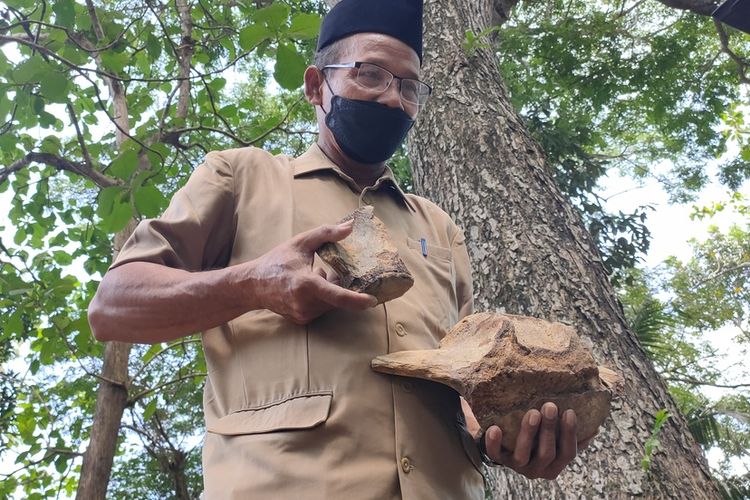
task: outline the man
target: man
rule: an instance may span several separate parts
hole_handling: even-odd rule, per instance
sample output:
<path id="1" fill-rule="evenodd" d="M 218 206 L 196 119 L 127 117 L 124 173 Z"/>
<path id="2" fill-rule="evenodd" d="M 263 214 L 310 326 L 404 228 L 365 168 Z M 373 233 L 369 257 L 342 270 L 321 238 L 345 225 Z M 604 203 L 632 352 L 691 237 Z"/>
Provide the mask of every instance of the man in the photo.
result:
<path id="1" fill-rule="evenodd" d="M 378 374 L 369 369 L 371 358 L 388 352 L 436 347 L 444 332 L 472 310 L 471 272 L 462 233 L 442 210 L 426 200 L 401 192 L 385 164 L 403 140 L 430 94 L 430 87 L 419 80 L 422 54 L 422 0 L 343 0 L 323 22 L 316 61 L 304 74 L 305 96 L 316 109 L 320 134 L 318 143 L 300 158 L 275 157 L 253 148 L 211 153 L 174 198 L 161 220 L 142 221 L 103 280 L 88 313 L 97 339 L 149 343 L 169 341 L 201 330 L 208 371 L 204 399 L 207 432 L 203 456 L 206 498 L 443 499 L 483 498 L 480 447 L 491 460 L 531 477 L 553 478 L 576 456 L 575 415 L 570 411 L 559 417 L 553 403 L 527 413 L 513 455 L 500 449 L 502 430 L 493 425 L 477 442 L 478 423 L 453 390 L 438 384 Z M 322 244 L 346 238 L 352 226 L 331 224 L 362 205 L 373 205 L 416 281 L 404 296 L 377 307 L 375 298 L 337 287 L 335 276 L 314 254 Z"/>

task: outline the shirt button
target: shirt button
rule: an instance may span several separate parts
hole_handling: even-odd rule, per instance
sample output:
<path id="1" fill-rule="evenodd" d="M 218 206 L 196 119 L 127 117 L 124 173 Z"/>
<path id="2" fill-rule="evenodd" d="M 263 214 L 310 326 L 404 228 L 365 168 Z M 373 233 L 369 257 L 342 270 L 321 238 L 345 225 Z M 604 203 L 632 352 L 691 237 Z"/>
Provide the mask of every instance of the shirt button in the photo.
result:
<path id="1" fill-rule="evenodd" d="M 408 381 L 402 383 L 402 387 L 405 392 L 411 393 L 413 390 L 413 383 Z"/>
<path id="2" fill-rule="evenodd" d="M 407 335 L 406 329 L 404 327 L 401 323 L 396 323 L 395 327 L 395 331 L 396 333 L 399 337 L 403 337 Z"/>
<path id="3" fill-rule="evenodd" d="M 409 458 L 404 456 L 401 460 L 401 466 L 403 471 L 408 474 L 410 471 L 414 469 L 414 467 L 411 463 Z"/>

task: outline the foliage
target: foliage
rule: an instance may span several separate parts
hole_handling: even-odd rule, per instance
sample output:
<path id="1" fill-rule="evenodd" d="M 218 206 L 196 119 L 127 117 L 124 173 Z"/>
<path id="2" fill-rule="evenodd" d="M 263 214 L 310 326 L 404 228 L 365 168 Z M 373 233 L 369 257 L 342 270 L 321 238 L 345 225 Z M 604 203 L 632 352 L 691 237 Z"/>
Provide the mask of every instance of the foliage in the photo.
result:
<path id="1" fill-rule="evenodd" d="M 695 209 L 694 217 L 708 219 L 730 209 L 742 222 L 723 231 L 715 226 L 710 227 L 706 240 L 692 240 L 693 256 L 684 262 L 672 256 L 657 272 L 630 271 L 631 285 L 622 287 L 620 296 L 633 331 L 665 380 L 695 439 L 706 450 L 718 448 L 724 456 L 724 466 L 713 471 L 724 487 L 727 498 L 744 498 L 750 470 L 741 473 L 729 462 L 750 459 L 750 384 L 747 379 L 748 371 L 742 370 L 739 381 L 728 380 L 722 366 L 723 355 L 712 344 L 723 329 L 731 328 L 737 334 L 732 338 L 724 338 L 722 342 L 731 344 L 733 352 L 744 353 L 748 342 L 747 330 L 750 296 L 747 292 L 750 231 L 750 212 L 747 200 L 736 192 L 728 202 Z"/>
<path id="2" fill-rule="evenodd" d="M 642 468 L 644 472 L 648 471 L 653 454 L 658 447 L 658 437 L 664 424 L 671 415 L 664 409 L 660 409 L 655 416 L 654 423 L 651 435 L 647 440 L 644 445 L 645 452 L 641 462 Z"/>
<path id="3" fill-rule="evenodd" d="M 741 153 L 722 162 L 719 179 L 733 189 L 750 176 L 750 152 L 738 69 L 734 60 L 722 55 L 724 48 L 712 20 L 669 8 L 658 2 L 555 0 L 547 2 L 522 2 L 496 36 L 501 69 L 512 101 L 545 151 L 562 189 L 581 211 L 593 235 L 597 238 L 606 266 L 615 281 L 628 277 L 624 270 L 636 264 L 639 256 L 647 251 L 650 238 L 645 222 L 650 207 L 640 207 L 632 213 L 608 214 L 596 190 L 599 181 L 612 169 L 637 178 L 656 177 L 667 187 L 675 201 L 689 200 L 708 180 L 705 163 L 724 154 L 729 138 L 741 145 Z M 742 55 L 750 54 L 750 41 L 738 33 L 726 42 Z"/>

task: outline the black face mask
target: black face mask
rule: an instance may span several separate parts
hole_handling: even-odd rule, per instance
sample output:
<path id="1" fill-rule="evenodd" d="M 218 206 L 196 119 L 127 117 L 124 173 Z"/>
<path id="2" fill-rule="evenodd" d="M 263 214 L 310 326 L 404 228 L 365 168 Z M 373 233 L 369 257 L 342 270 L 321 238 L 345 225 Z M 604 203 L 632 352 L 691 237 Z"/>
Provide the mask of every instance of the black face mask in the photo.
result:
<path id="1" fill-rule="evenodd" d="M 376 164 L 381 163 L 391 158 L 403 141 L 415 122 L 402 109 L 392 108 L 376 102 L 349 99 L 334 95 L 331 102 L 331 108 L 326 117 L 326 123 L 343 152 L 352 159 L 358 162 L 368 164 Z"/>

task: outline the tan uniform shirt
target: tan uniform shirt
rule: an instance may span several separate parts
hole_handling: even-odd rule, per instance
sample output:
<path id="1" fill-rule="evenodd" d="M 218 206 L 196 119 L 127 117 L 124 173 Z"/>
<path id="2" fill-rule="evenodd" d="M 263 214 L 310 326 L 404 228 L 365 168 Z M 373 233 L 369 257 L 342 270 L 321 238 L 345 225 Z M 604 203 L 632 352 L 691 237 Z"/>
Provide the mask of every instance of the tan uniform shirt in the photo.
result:
<path id="1" fill-rule="evenodd" d="M 338 221 L 359 206 L 372 205 L 393 239 L 416 283 L 403 297 L 366 311 L 333 310 L 305 326 L 298 326 L 267 310 L 252 311 L 202 334 L 208 370 L 203 400 L 207 431 L 203 453 L 205 498 L 344 499 L 483 499 L 482 465 L 474 443 L 461 424 L 459 398 L 453 390 L 439 384 L 375 373 L 369 363 L 375 356 L 400 350 L 434 348 L 446 331 L 472 309 L 471 275 L 463 234 L 433 202 L 401 192 L 389 171 L 371 187 L 362 190 L 315 146 L 299 158 L 275 157 L 254 147 L 210 154 L 178 193 L 161 219 L 142 221 L 112 267 L 135 261 L 148 261 L 193 272 L 238 264 L 257 258 L 300 232 Z"/>

